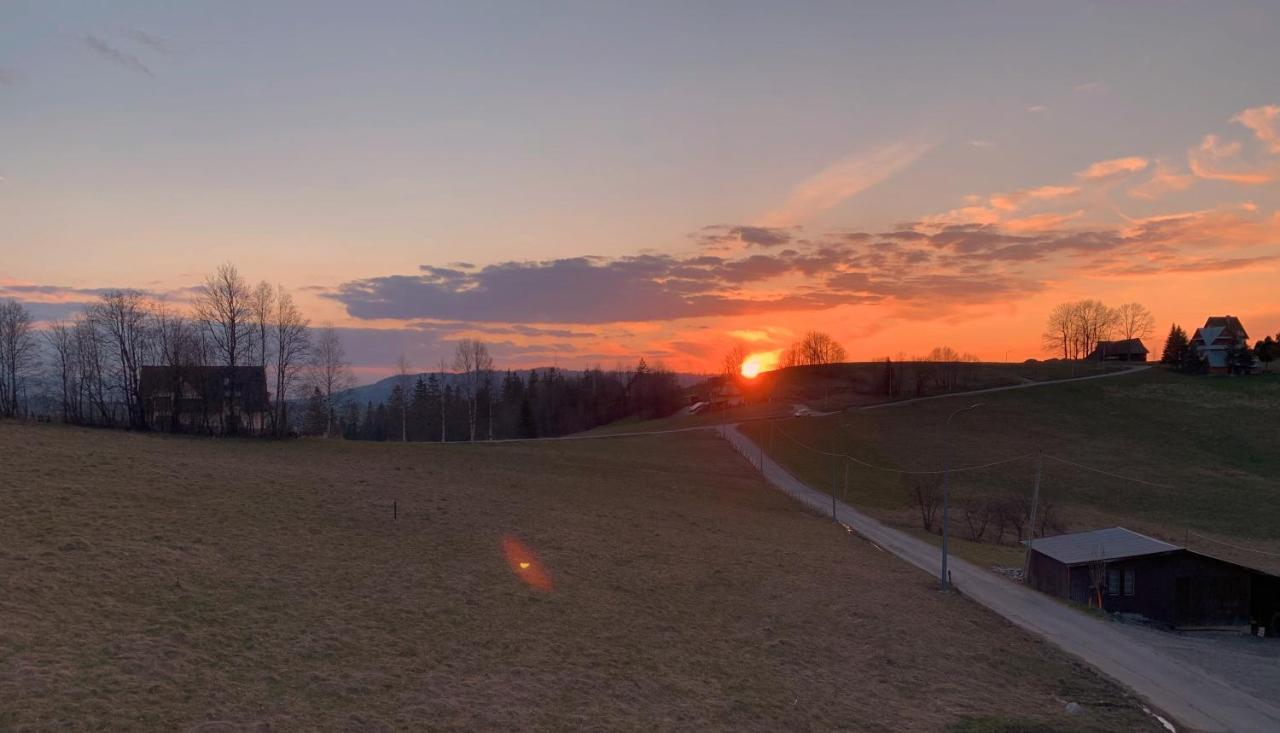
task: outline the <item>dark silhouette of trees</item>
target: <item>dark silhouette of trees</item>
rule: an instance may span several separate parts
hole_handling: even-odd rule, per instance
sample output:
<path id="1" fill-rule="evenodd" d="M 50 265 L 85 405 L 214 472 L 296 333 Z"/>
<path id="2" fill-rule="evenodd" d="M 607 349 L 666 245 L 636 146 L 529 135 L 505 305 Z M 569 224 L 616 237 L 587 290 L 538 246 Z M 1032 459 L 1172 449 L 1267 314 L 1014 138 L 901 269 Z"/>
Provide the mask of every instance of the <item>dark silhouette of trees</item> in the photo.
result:
<path id="1" fill-rule="evenodd" d="M 1179 325 L 1173 324 L 1165 341 L 1161 357 L 1161 363 L 1175 367 L 1182 367 L 1190 346 L 1187 334 Z"/>
<path id="2" fill-rule="evenodd" d="M 1262 363 L 1265 371 L 1269 371 L 1271 362 L 1275 360 L 1280 354 L 1280 345 L 1274 337 L 1268 336 L 1255 344 L 1254 351 L 1258 361 Z"/>
<path id="3" fill-rule="evenodd" d="M 1119 309 L 1110 308 L 1100 301 L 1091 299 L 1059 304 L 1051 310 L 1042 339 L 1046 350 L 1060 354 L 1062 359 L 1082 359 L 1088 357 L 1101 341 L 1111 339 L 1116 333 L 1122 331 L 1123 318 Z M 1145 309 L 1137 304 L 1127 304 L 1124 308 L 1132 322 L 1130 326 L 1140 330 L 1145 325 Z"/>
<path id="4" fill-rule="evenodd" d="M 335 398 L 337 394 L 351 387 L 354 381 L 341 339 L 335 328 L 329 325 L 319 331 L 312 348 L 308 365 L 308 383 L 319 390 L 324 397 L 329 419 L 324 433 L 326 437 L 334 434 L 333 429 L 332 417 L 336 412 Z M 350 426 L 345 426 L 343 434 L 347 429 L 356 430 Z"/>
<path id="5" fill-rule="evenodd" d="M 1155 328 L 1155 320 L 1153 315 L 1141 304 L 1135 302 L 1119 305 L 1114 312 L 1116 323 L 1115 328 L 1118 336 L 1123 339 L 1146 338 L 1150 336 Z"/>
<path id="6" fill-rule="evenodd" d="M 24 386 L 36 368 L 38 344 L 33 325 L 33 319 L 29 311 L 20 303 L 11 299 L 0 300 L 0 417 L 13 417 L 20 413 Z"/>

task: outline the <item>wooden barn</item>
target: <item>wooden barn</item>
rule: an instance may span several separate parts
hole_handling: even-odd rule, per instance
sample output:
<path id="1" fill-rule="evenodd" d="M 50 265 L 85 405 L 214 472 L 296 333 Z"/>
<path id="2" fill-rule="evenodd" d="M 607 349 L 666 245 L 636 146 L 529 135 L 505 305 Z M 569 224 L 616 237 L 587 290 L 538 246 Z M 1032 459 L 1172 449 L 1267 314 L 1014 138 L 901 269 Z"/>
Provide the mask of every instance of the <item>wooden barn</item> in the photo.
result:
<path id="1" fill-rule="evenodd" d="M 145 366 L 141 368 L 139 390 L 146 423 L 153 429 L 174 432 L 188 432 L 227 435 L 232 434 L 260 435 L 268 432 L 271 407 L 264 368 L 256 366 L 186 366 L 175 368 L 159 366 Z"/>
<path id="2" fill-rule="evenodd" d="M 1280 635 L 1280 577 L 1193 551 L 1119 527 L 1069 534 L 1033 540 L 1029 556 L 1027 584 L 1043 592 L 1114 613 L 1134 614 L 1176 628 L 1248 627 L 1252 629 L 1265 628 L 1268 636 Z"/>
<path id="3" fill-rule="evenodd" d="M 1149 351 L 1138 337 L 1113 341 L 1100 341 L 1088 358 L 1092 360 L 1107 361 L 1146 362 Z"/>

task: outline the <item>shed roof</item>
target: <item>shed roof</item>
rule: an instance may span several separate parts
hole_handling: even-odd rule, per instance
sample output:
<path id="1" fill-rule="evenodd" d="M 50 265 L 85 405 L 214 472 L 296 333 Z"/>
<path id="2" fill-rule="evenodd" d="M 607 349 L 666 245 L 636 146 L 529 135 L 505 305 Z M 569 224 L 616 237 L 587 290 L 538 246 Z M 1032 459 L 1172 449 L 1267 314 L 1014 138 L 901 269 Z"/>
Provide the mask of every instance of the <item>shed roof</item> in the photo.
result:
<path id="1" fill-rule="evenodd" d="M 1100 560 L 1105 561 L 1166 553 L 1183 549 L 1179 547 L 1121 527 L 1114 527 L 1105 529 L 1054 536 L 1035 540 L 1031 549 L 1067 565 L 1077 565 Z"/>

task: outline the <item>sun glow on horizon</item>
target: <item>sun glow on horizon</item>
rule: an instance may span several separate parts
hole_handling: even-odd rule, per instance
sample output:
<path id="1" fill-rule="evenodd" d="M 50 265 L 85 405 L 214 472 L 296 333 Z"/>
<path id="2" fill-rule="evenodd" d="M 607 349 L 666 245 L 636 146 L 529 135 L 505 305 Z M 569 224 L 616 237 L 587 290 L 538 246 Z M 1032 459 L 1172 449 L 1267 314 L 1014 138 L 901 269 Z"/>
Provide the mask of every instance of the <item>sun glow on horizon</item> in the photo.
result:
<path id="1" fill-rule="evenodd" d="M 768 371 L 776 367 L 778 359 L 777 352 L 763 352 L 750 354 L 743 360 L 740 369 L 741 374 L 744 378 L 753 379 L 763 372 Z"/>

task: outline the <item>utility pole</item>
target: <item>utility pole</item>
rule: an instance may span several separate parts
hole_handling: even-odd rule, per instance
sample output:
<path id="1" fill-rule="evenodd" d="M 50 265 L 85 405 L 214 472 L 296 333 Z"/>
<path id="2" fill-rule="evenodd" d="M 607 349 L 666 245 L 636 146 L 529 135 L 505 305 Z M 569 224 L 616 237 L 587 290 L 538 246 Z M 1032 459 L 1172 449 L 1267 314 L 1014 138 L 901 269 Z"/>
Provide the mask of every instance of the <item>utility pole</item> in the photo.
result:
<path id="1" fill-rule="evenodd" d="M 948 441 L 945 454 L 944 471 L 944 501 L 942 527 L 943 531 L 943 537 L 941 553 L 941 590 L 945 592 L 950 589 L 948 570 L 949 538 L 949 502 L 951 466 L 954 447 L 949 433 L 952 420 L 959 414 L 978 408 L 983 403 L 976 403 L 955 411 L 948 418 L 944 426 L 945 437 Z"/>
<path id="2" fill-rule="evenodd" d="M 1033 495 L 1030 516 L 1030 524 L 1026 551 L 1024 561 L 1024 572 L 1023 579 L 1024 585 L 1029 585 L 1030 559 L 1034 538 L 1043 463 L 1043 451 L 1037 451 L 1037 459 L 1034 482 Z"/>

